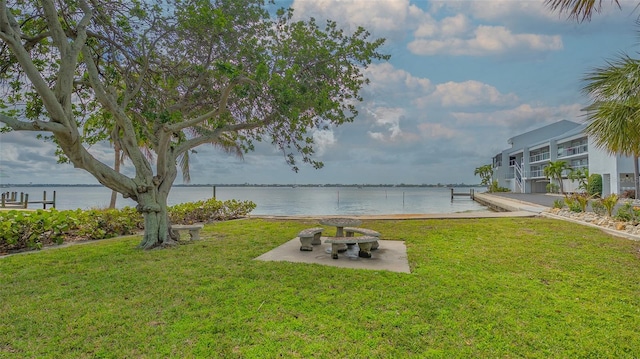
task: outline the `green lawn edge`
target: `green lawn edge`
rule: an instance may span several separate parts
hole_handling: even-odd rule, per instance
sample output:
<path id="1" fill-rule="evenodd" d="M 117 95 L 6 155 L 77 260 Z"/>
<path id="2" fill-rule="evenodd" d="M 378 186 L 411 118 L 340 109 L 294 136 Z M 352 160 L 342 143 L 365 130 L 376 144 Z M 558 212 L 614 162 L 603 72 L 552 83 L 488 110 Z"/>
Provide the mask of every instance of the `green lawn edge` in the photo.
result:
<path id="1" fill-rule="evenodd" d="M 349 269 L 302 263 L 255 261 L 256 257 L 294 238 L 300 230 L 318 224 L 312 220 L 244 219 L 206 225 L 201 234 L 202 240 L 168 249 L 147 251 L 136 249 L 141 237 L 132 236 L 8 257 L 0 259 L 0 358 L 262 358 L 285 357 L 393 358 L 512 357 L 541 358 L 592 357 L 638 358 L 640 347 L 640 243 L 607 235 L 599 230 L 559 220 L 542 218 L 492 218 L 488 219 L 366 220 L 361 226 L 381 232 L 385 239 L 405 241 L 411 273 Z"/>

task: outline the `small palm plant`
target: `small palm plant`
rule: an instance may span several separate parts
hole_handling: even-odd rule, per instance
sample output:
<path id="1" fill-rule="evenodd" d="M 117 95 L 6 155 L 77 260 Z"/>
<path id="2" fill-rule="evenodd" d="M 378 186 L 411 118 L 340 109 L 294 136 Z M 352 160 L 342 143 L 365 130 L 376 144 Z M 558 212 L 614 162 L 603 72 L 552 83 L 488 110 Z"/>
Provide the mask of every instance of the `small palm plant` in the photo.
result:
<path id="1" fill-rule="evenodd" d="M 606 210 L 609 217 L 611 217 L 613 212 L 613 210 L 616 205 L 618 201 L 618 197 L 617 194 L 612 194 L 604 198 L 600 199 L 600 203 L 603 205 Z"/>
<path id="2" fill-rule="evenodd" d="M 570 196 L 565 196 L 565 202 L 570 210 L 573 212 L 586 212 L 586 209 L 589 203 L 590 197 L 585 194 L 573 194 Z"/>

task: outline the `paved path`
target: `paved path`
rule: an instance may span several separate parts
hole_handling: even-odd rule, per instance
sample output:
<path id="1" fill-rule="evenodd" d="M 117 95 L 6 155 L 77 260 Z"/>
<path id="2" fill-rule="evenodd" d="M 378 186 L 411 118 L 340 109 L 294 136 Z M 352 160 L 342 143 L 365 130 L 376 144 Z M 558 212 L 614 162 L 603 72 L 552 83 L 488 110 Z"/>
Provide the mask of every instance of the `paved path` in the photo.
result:
<path id="1" fill-rule="evenodd" d="M 552 208 L 554 204 L 554 201 L 559 200 L 563 201 L 564 196 L 553 194 L 531 193 L 532 194 L 523 193 L 499 192 L 497 193 L 491 193 L 491 195 L 502 197 L 518 201 L 526 202 L 534 204 L 545 207 Z"/>

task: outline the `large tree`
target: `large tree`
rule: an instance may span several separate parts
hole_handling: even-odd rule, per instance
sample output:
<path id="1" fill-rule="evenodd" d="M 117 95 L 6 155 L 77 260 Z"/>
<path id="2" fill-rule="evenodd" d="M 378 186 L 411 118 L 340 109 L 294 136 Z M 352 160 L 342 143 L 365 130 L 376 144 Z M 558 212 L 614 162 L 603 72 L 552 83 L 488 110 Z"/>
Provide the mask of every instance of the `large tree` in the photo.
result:
<path id="1" fill-rule="evenodd" d="M 313 129 L 323 129 L 355 120 L 360 88 L 366 83 L 362 70 L 373 61 L 388 59 L 378 51 L 384 40 L 369 40 L 369 33 L 361 28 L 347 35 L 331 20 L 323 28 L 313 20 L 293 21 L 293 10 L 280 9 L 272 18 L 261 0 L 172 0 L 163 2 L 72 0 L 0 0 L 0 88 L 4 93 L 0 100 L 0 121 L 6 125 L 2 130 L 41 131 L 58 145 L 64 158 L 78 168 L 88 171 L 102 184 L 136 201 L 145 219 L 145 233 L 140 247 L 149 248 L 173 244 L 175 237 L 167 217 L 167 197 L 178 172 L 178 162 L 197 146 L 208 144 L 251 151 L 255 141 L 269 141 L 283 152 L 284 159 L 296 171 L 299 160 L 320 169 L 322 163 L 314 159 Z M 135 174 L 129 177 L 100 161 L 88 150 L 83 126 L 88 119 L 104 115 L 105 125 L 93 127 L 97 131 L 108 131 L 135 167 Z M 153 152 L 153 161 L 145 154 L 146 150 Z"/>

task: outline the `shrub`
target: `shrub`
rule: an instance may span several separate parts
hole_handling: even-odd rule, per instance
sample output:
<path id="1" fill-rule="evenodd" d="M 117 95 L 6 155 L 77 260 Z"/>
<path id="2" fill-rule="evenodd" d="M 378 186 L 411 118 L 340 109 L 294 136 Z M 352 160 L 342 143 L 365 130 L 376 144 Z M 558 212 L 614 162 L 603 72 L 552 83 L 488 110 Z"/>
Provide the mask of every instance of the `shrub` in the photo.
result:
<path id="1" fill-rule="evenodd" d="M 618 220 L 628 222 L 632 222 L 634 225 L 638 223 L 640 219 L 640 207 L 634 207 L 630 201 L 626 201 L 620 208 L 619 207 L 615 217 Z"/>
<path id="2" fill-rule="evenodd" d="M 570 210 L 574 212 L 586 212 L 586 209 L 589 203 L 589 196 L 582 194 L 572 194 L 570 197 L 568 196 L 565 197 L 565 202 Z"/>
<path id="3" fill-rule="evenodd" d="M 622 205 L 618 208 L 618 212 L 616 213 L 615 218 L 620 221 L 628 222 L 632 222 L 634 225 L 640 223 L 640 207 L 634 207 L 629 200 Z"/>
<path id="4" fill-rule="evenodd" d="M 25 249 L 39 249 L 46 245 L 59 244 L 67 240 L 80 238 L 90 240 L 100 239 L 136 233 L 143 228 L 143 216 L 130 206 L 122 209 L 111 209 L 71 210 L 59 211 L 54 208 L 50 210 L 23 211 L 13 210 L 0 212 L 0 253 Z M 190 224 L 196 222 L 208 222 L 218 220 L 227 220 L 242 217 L 251 212 L 257 206 L 253 202 L 232 200 L 223 202 L 213 199 L 176 205 L 168 208 L 170 222 L 178 224 Z"/>
<path id="5" fill-rule="evenodd" d="M 579 204 L 574 198 L 570 197 L 565 197 L 564 200 L 569 210 L 573 212 L 582 212 L 581 208 Z"/>
<path id="6" fill-rule="evenodd" d="M 561 199 L 556 199 L 553 204 L 553 208 L 557 208 L 560 209 L 564 208 L 565 204 L 564 201 L 560 200 Z"/>
<path id="7" fill-rule="evenodd" d="M 589 195 L 593 197 L 599 197 L 602 193 L 602 176 L 599 174 L 591 174 L 588 179 L 587 183 L 587 187 L 586 190 Z"/>
<path id="8" fill-rule="evenodd" d="M 605 215 L 607 212 L 607 210 L 604 205 L 602 201 L 602 199 L 601 199 L 599 200 L 598 200 L 591 202 L 591 207 L 594 213 L 595 213 L 601 216 Z"/>
<path id="9" fill-rule="evenodd" d="M 230 200 L 223 202 L 214 199 L 210 199 L 205 201 L 200 201 L 181 204 L 176 205 L 169 208 L 169 218 L 172 224 L 192 224 L 198 222 L 208 222 L 234 219 L 245 216 L 255 209 L 256 204 L 250 201 L 244 201 Z"/>
<path id="10" fill-rule="evenodd" d="M 559 185 L 558 185 L 554 183 L 550 183 L 546 185 L 546 189 L 548 193 L 557 193 L 559 190 Z"/>
<path id="11" fill-rule="evenodd" d="M 509 189 L 504 187 L 500 187 L 497 180 L 493 180 L 489 188 L 489 192 L 510 192 L 510 190 Z"/>

